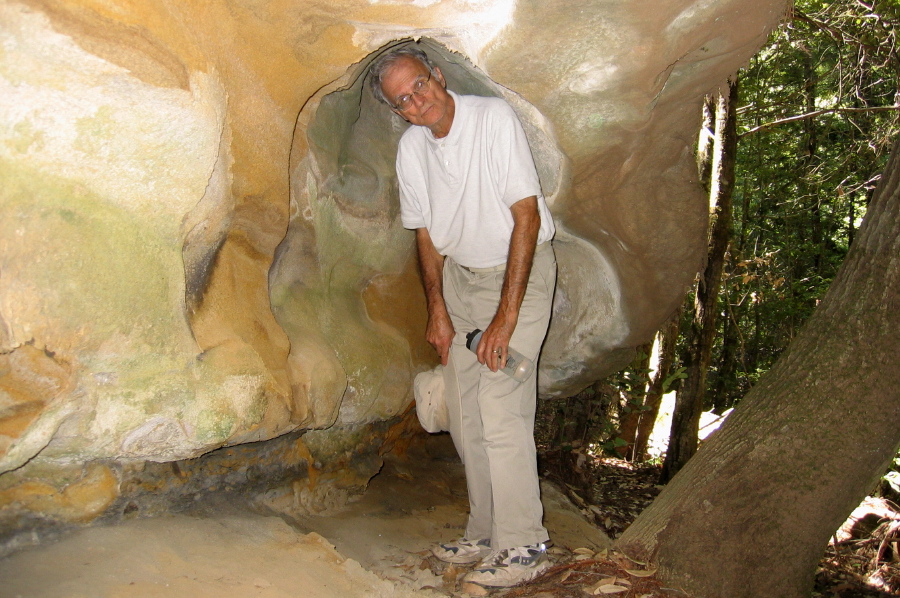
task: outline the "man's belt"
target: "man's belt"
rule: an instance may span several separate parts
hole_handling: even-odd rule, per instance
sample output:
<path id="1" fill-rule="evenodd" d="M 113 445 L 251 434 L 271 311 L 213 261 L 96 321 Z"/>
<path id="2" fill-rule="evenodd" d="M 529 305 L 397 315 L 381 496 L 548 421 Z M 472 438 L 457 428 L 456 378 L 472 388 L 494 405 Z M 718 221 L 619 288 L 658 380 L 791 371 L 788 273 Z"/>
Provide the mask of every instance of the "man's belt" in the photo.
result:
<path id="1" fill-rule="evenodd" d="M 459 265 L 461 268 L 473 274 L 477 274 L 492 273 L 496 272 L 505 271 L 506 267 L 506 263 L 505 263 L 492 267 L 480 268 L 468 267 Z"/>
<path id="2" fill-rule="evenodd" d="M 473 274 L 480 274 L 500 272 L 506 270 L 506 263 L 504 263 L 496 266 L 483 268 L 468 267 L 459 265 L 461 268 Z M 551 242 L 547 241 L 536 246 L 535 255 L 551 247 Z"/>

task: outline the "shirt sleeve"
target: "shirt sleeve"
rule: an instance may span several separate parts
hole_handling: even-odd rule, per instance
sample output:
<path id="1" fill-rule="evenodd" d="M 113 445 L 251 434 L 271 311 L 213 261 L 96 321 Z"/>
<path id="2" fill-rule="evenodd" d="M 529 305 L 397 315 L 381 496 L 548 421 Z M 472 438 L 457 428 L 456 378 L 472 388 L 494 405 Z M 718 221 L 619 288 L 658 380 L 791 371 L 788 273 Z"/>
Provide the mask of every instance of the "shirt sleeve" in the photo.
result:
<path id="1" fill-rule="evenodd" d="M 416 181 L 422 181 L 421 170 L 417 164 L 413 162 L 411 157 L 404 152 L 402 141 L 398 148 L 396 163 L 396 169 L 400 202 L 401 222 L 405 229 L 414 229 L 426 227 L 426 222 L 422 207 L 422 203 L 426 198 L 421 195 L 422 184 L 416 186 Z"/>
<path id="2" fill-rule="evenodd" d="M 528 141 L 521 123 L 513 109 L 504 101 L 499 100 L 491 118 L 492 136 L 491 158 L 492 164 L 491 170 L 502 202 L 508 207 L 527 197 L 541 195 L 540 183 Z"/>

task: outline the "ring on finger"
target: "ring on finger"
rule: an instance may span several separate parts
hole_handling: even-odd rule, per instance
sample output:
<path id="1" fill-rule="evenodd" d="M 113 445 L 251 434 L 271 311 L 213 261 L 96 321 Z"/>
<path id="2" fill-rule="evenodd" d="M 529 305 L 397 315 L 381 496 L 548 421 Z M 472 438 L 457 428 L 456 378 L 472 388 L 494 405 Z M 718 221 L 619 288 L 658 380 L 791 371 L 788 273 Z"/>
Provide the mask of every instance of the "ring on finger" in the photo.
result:
<path id="1" fill-rule="evenodd" d="M 496 354 L 501 354 L 501 350 L 499 349 L 494 349 L 492 352 Z"/>

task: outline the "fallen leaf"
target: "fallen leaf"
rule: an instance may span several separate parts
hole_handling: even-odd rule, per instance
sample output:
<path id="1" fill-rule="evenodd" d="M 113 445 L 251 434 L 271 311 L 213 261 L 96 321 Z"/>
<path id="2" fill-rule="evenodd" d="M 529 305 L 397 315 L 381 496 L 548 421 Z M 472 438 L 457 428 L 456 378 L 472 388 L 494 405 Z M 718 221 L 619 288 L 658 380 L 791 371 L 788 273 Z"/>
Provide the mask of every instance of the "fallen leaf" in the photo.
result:
<path id="1" fill-rule="evenodd" d="M 637 560 L 632 558 L 627 555 L 623 554 L 624 557 L 630 561 L 636 564 L 643 566 L 648 566 L 649 563 Z"/>
<path id="2" fill-rule="evenodd" d="M 596 595 L 602 593 L 612 593 L 607 589 L 614 587 L 623 587 L 617 584 L 623 584 L 630 585 L 629 581 L 616 577 L 608 577 L 602 579 L 588 587 L 584 588 L 585 592 L 592 595 Z M 607 591 L 603 591 L 601 590 L 606 587 Z M 621 590 L 616 590 L 616 592 L 623 591 Z"/>
<path id="3" fill-rule="evenodd" d="M 628 588 L 622 586 L 609 584 L 600 587 L 596 589 L 593 593 L 594 595 L 605 594 L 614 594 L 628 591 Z"/>
<path id="4" fill-rule="evenodd" d="M 472 596 L 486 596 L 490 593 L 487 589 L 480 585 L 469 582 L 462 583 L 462 591 Z"/>
<path id="5" fill-rule="evenodd" d="M 635 570 L 625 569 L 626 573 L 635 577 L 643 578 L 644 577 L 649 577 L 654 576 L 658 569 L 640 570 Z"/>
<path id="6" fill-rule="evenodd" d="M 581 561 L 590 559 L 593 556 L 589 554 L 576 554 L 574 558 L 575 561 Z"/>
<path id="7" fill-rule="evenodd" d="M 584 555 L 593 555 L 594 553 L 593 549 L 583 547 L 581 548 L 577 548 L 573 551 L 575 554 Z"/>
<path id="8" fill-rule="evenodd" d="M 578 494 L 578 488 L 569 484 L 565 485 L 572 491 L 567 495 L 580 507 L 584 507 L 586 504 L 585 500 Z"/>
<path id="9" fill-rule="evenodd" d="M 443 573 L 442 578 L 444 584 L 448 586 L 454 585 L 457 577 L 460 572 L 459 568 L 452 564 L 450 564 Z"/>

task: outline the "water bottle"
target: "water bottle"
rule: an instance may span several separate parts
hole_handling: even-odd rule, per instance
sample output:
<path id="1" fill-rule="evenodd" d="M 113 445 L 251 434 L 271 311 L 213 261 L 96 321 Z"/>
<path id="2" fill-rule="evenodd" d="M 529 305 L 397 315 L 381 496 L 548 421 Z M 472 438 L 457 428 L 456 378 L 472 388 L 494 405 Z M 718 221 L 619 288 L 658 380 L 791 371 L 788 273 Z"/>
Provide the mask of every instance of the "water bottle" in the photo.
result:
<path id="1" fill-rule="evenodd" d="M 522 382 L 528 378 L 532 373 L 534 369 L 534 362 L 523 355 L 511 347 L 508 347 L 506 363 L 499 370 L 511 377 L 518 382 Z M 466 347 L 473 352 L 477 352 L 478 345 L 484 332 L 478 328 L 467 334 Z"/>

